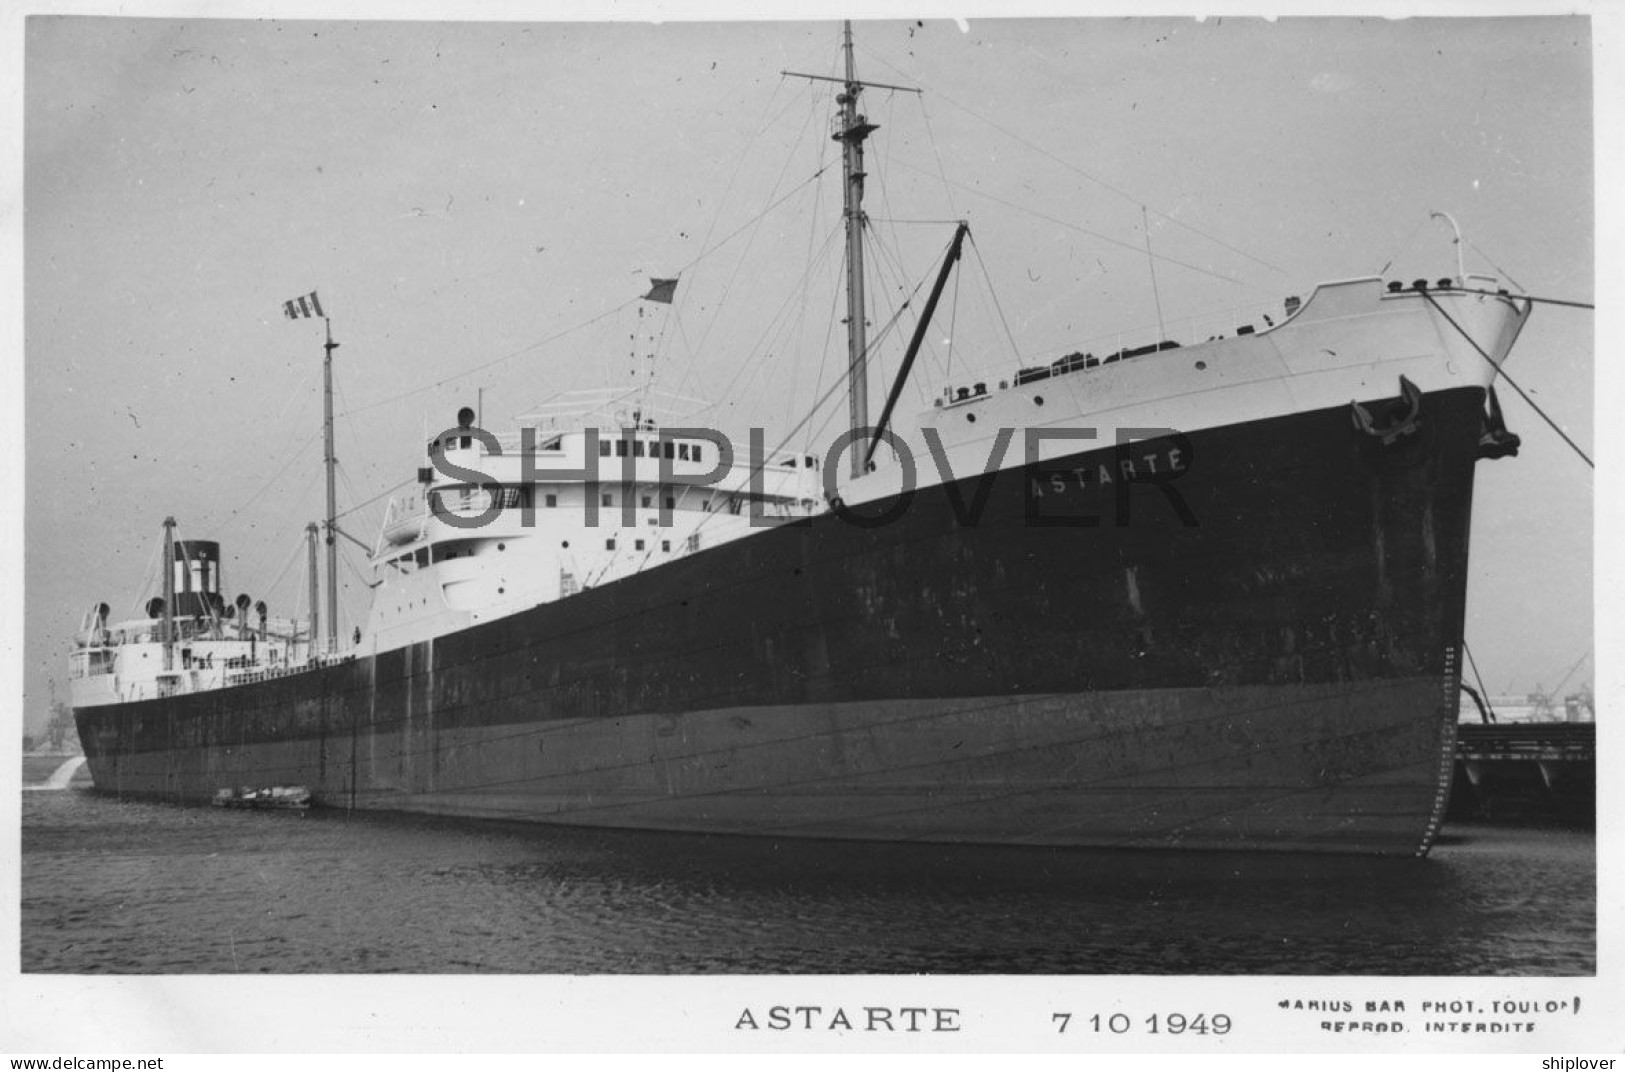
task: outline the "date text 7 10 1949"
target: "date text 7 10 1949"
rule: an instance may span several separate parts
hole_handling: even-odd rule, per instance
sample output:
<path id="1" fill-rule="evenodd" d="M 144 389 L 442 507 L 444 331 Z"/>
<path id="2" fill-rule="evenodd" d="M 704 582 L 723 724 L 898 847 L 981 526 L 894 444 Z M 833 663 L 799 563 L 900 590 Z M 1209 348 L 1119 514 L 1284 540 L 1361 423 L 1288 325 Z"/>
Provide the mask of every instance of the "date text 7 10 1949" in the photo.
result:
<path id="1" fill-rule="evenodd" d="M 1226 1013 L 1173 1013 L 1154 1013 L 1137 1022 L 1126 1013 L 1094 1014 L 1079 1023 L 1080 1029 L 1097 1034 L 1126 1034 L 1137 1030 L 1142 1033 L 1176 1035 L 1186 1034 L 1207 1035 L 1225 1035 L 1231 1030 L 1232 1018 Z M 1051 1017 L 1059 1033 L 1065 1033 L 1072 1027 L 1073 1013 L 1056 1011 Z"/>

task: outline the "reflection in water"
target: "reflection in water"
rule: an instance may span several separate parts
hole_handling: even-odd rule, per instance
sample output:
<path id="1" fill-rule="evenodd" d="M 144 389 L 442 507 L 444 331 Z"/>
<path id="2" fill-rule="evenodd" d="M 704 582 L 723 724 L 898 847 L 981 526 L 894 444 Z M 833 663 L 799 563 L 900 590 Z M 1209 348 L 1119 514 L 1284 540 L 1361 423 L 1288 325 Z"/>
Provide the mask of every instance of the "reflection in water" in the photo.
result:
<path id="1" fill-rule="evenodd" d="M 1247 854 L 1190 854 L 844 843 L 593 831 L 329 812 L 272 814 L 125 802 L 72 791 L 27 795 L 23 804 L 22 957 L 25 972 L 807 973 L 1572 975 L 1595 973 L 1595 852 L 1590 832 L 1459 825 L 1426 861 Z"/>

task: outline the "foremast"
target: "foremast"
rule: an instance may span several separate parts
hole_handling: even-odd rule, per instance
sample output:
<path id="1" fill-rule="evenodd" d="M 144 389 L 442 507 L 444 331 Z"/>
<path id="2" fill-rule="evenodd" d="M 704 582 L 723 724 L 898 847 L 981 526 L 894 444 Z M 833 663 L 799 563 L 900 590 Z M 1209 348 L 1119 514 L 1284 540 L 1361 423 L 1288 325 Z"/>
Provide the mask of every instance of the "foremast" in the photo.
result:
<path id="1" fill-rule="evenodd" d="M 863 233 L 866 221 L 862 207 L 865 177 L 862 147 L 867 136 L 879 128 L 858 111 L 859 96 L 865 87 L 870 87 L 919 93 L 917 88 L 859 81 L 856 75 L 851 20 L 843 21 L 844 79 L 785 71 L 783 75 L 841 83 L 842 90 L 835 99 L 840 108 L 839 128 L 832 136 L 843 145 L 843 175 L 846 263 L 849 420 L 853 444 L 850 475 L 858 479 L 869 469 L 865 450 L 859 448 L 869 437 L 871 431 L 868 412 L 867 339 L 865 310 Z"/>
<path id="2" fill-rule="evenodd" d="M 850 427 L 856 432 L 868 428 L 867 347 L 864 286 L 863 238 L 864 219 L 862 206 L 864 187 L 863 144 L 868 135 L 878 128 L 858 112 L 858 99 L 863 87 L 856 77 L 851 24 L 848 19 L 843 25 L 843 45 L 845 76 L 844 89 L 836 98 L 841 108 L 841 126 L 834 136 L 843 146 L 844 211 L 846 239 L 849 412 Z M 865 473 L 866 463 L 863 453 L 855 449 L 851 453 L 851 474 L 855 479 Z"/>

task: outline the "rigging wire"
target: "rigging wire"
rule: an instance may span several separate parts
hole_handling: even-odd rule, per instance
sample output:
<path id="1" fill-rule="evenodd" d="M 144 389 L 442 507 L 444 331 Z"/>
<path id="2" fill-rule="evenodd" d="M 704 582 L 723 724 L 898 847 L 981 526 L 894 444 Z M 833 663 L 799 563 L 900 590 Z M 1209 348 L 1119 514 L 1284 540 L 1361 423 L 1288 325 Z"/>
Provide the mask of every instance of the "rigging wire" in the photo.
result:
<path id="1" fill-rule="evenodd" d="M 802 347 L 812 296 L 811 288 L 800 288 L 801 301 L 798 309 L 794 334 L 795 344 L 791 366 L 790 389 L 784 421 L 788 423 L 794 417 L 801 378 L 799 374 L 802 362 Z M 823 186 L 818 184 L 815 189 L 812 209 L 808 221 L 806 244 L 803 262 L 809 265 L 814 263 L 815 244 L 819 228 L 818 221 L 822 218 Z M 821 384 L 824 360 L 827 356 L 827 352 L 821 355 L 817 382 Z M 833 325 L 826 322 L 826 330 Z"/>
<path id="2" fill-rule="evenodd" d="M 701 259 L 721 248 L 747 229 L 757 228 L 767 215 L 801 191 L 803 187 L 814 183 L 831 165 L 825 162 L 811 175 L 731 233 L 713 247 L 706 250 L 678 271 L 679 277 Z M 752 230 L 752 242 L 741 255 L 728 279 L 718 300 L 718 310 L 743 266 L 745 258 L 754 242 L 756 230 Z M 713 316 L 701 336 L 697 347 L 691 347 L 691 353 L 698 355 L 716 324 L 719 316 Z M 679 394 L 685 388 L 695 369 L 695 362 L 691 360 L 689 373 L 679 383 Z"/>
<path id="3" fill-rule="evenodd" d="M 355 501 L 358 497 L 353 481 L 343 463 L 337 463 L 336 467 L 339 475 L 342 479 L 352 501 Z M 356 506 L 341 514 L 334 514 L 335 529 L 338 518 L 357 511 L 362 507 Z M 377 500 L 376 496 L 368 500 L 368 506 Z M 373 549 L 369 548 L 369 555 Z"/>
<path id="4" fill-rule="evenodd" d="M 1563 688 L 1574 674 L 1586 661 L 1592 655 L 1591 651 L 1587 650 L 1568 670 L 1548 694 L 1554 698 L 1558 696 Z"/>
<path id="5" fill-rule="evenodd" d="M 432 383 L 353 408 L 345 414 L 366 412 L 428 391 L 434 390 L 552 343 L 616 315 L 639 301 L 642 297 L 634 297 L 605 311 L 544 338 L 525 345 L 502 356 L 473 367 L 454 373 Z"/>
<path id="6" fill-rule="evenodd" d="M 720 494 L 734 494 L 749 486 L 750 480 L 797 435 L 845 384 L 838 377 L 800 421 L 782 437 L 777 445 L 770 450 L 764 451 L 762 458 L 755 463 L 746 475 L 744 483 L 730 490 L 718 488 Z M 881 329 L 870 342 L 871 351 L 891 332 L 898 322 L 906 302 Z M 718 513 L 714 512 L 703 517 L 691 532 L 698 533 Z M 820 438 L 823 430 L 839 411 L 838 407 L 831 410 L 814 438 Z M 923 278 L 913 293 L 917 294 L 924 282 Z M 858 443 L 853 443 L 850 449 L 858 449 Z"/>
<path id="7" fill-rule="evenodd" d="M 300 538 L 296 540 L 287 558 L 277 573 L 275 578 L 264 590 L 263 600 L 269 604 L 274 597 L 277 589 L 301 551 L 305 549 L 306 543 L 302 533 Z M 303 592 L 296 592 L 294 603 L 294 612 L 290 617 L 297 617 L 298 598 Z"/>
<path id="8" fill-rule="evenodd" d="M 832 344 L 838 317 L 838 310 L 841 299 L 840 290 L 838 286 L 830 288 L 830 307 L 825 320 L 825 334 L 820 354 L 819 368 L 813 390 L 814 395 L 818 394 L 829 363 L 830 356 L 834 349 Z M 810 435 L 803 442 L 802 454 L 812 449 L 815 436 Z M 845 254 L 843 249 L 842 264 L 845 260 Z M 822 429 L 820 429 L 817 437 L 821 437 Z"/>
<path id="9" fill-rule="evenodd" d="M 1509 297 L 1536 303 L 1591 310 L 1595 309 L 1595 304 L 1568 300 L 1532 296 L 1523 293 L 1513 294 L 1503 294 L 1499 292 L 1466 288 L 1453 288 L 1454 292 L 1476 294 L 1494 297 Z"/>
<path id="10" fill-rule="evenodd" d="M 1523 285 L 1514 278 L 1511 273 L 1502 268 L 1487 254 L 1469 239 L 1464 239 L 1469 246 L 1489 263 L 1499 274 L 1521 290 L 1525 289 Z"/>
<path id="11" fill-rule="evenodd" d="M 963 184 L 949 182 L 959 189 L 1045 221 L 1092 237 L 1112 245 L 1140 254 L 1144 252 L 1142 248 L 1071 222 L 1054 217 Z M 1165 263 L 1188 269 L 1203 275 L 1240 286 L 1246 285 L 1237 278 L 1164 255 L 1157 254 L 1156 259 Z M 924 170 L 906 163 L 900 163 L 903 168 L 925 174 Z"/>
<path id="12" fill-rule="evenodd" d="M 722 194 L 717 199 L 715 209 L 700 244 L 701 252 L 693 259 L 678 268 L 675 275 L 681 279 L 696 263 L 729 241 L 738 230 L 732 233 L 715 246 L 711 246 L 711 239 L 720 221 L 723 208 L 726 205 L 756 141 L 778 116 L 769 121 L 768 114 L 785 86 L 785 81 L 782 77 L 764 104 L 761 117 L 741 148 Z M 714 315 L 701 332 L 698 348 L 691 346 L 689 366 L 678 385 L 678 394 L 684 393 L 690 380 L 694 375 L 698 357 L 718 318 Z M 782 185 L 790 161 L 788 157 L 775 182 L 773 192 Z M 760 215 L 745 222 L 740 230 L 759 222 L 761 217 L 771 210 L 771 206 Z M 740 267 L 736 264 L 733 275 L 724 286 L 723 294 L 725 298 Z M 798 146 L 810 121 L 810 116 L 803 120 L 802 129 L 795 140 Z M 792 98 L 786 102 L 783 111 L 787 112 L 795 102 Z M 680 337 L 687 343 L 686 331 L 679 326 Z M 654 366 L 651 361 L 650 376 L 652 387 L 654 377 Z"/>
<path id="13" fill-rule="evenodd" d="M 935 89 L 930 92 L 1029 149 L 1043 156 L 1133 204 L 1141 204 L 1140 199 L 1115 186 L 1011 131 Z M 1149 210 L 1161 218 L 1227 250 L 1282 275 L 1287 274 L 1283 269 L 1201 230 L 1194 226 L 1158 210 Z M 919 80 L 891 64 L 864 46 L 861 51 L 875 58 L 890 70 L 915 81 Z"/>
<path id="14" fill-rule="evenodd" d="M 817 203 L 821 203 L 822 193 L 817 181 L 831 165 L 827 148 L 821 146 L 818 156 L 818 167 L 811 175 L 751 219 L 744 222 L 714 247 L 707 248 L 693 261 L 679 269 L 679 277 L 701 258 L 707 256 L 745 230 L 757 224 L 768 214 L 791 197 L 803 186 L 811 184 Z M 782 184 L 797 150 L 801 145 L 816 113 L 816 102 L 809 97 L 806 115 L 771 190 L 777 191 Z M 688 346 L 691 357 L 688 367 L 679 383 L 678 392 L 683 393 L 690 380 L 698 377 L 698 356 L 720 316 L 720 301 L 717 314 L 710 319 L 701 335 L 699 346 Z M 724 298 L 743 264 L 746 253 L 742 253 L 724 290 Z M 721 203 L 716 218 L 720 219 Z M 683 338 L 686 345 L 688 341 L 684 331 Z M 785 81 L 781 75 L 781 87 Z M 741 154 L 741 166 L 745 157 Z"/>
<path id="15" fill-rule="evenodd" d="M 992 300 L 999 319 L 1012 348 L 1012 356 L 1015 363 L 1019 366 L 1021 358 L 1019 348 L 996 293 L 991 276 L 980 253 L 974 232 L 968 234 L 973 251 L 976 255 L 977 262 L 982 271 L 989 295 Z"/>
<path id="16" fill-rule="evenodd" d="M 687 336 L 685 323 L 679 314 L 676 318 L 678 336 L 688 351 L 692 355 L 683 377 L 679 382 L 676 393 L 679 397 L 688 395 L 690 381 L 695 382 L 695 388 L 702 397 L 708 397 L 709 393 L 704 384 L 699 382 L 698 362 L 694 358 L 699 353 Z"/>
<path id="17" fill-rule="evenodd" d="M 755 216 L 745 222 L 711 247 L 703 251 L 678 269 L 679 275 L 691 268 L 701 260 L 721 249 L 744 231 L 760 223 L 762 219 L 800 191 L 802 187 L 814 182 L 831 167 L 833 163 L 821 165 L 816 171 L 769 205 Z"/>
<path id="18" fill-rule="evenodd" d="M 302 444 L 294 449 L 293 442 L 299 432 L 302 422 L 298 422 L 290 429 L 287 441 L 280 451 L 269 456 L 274 457 L 279 454 L 287 459 L 252 496 L 218 522 L 206 515 L 198 526 L 221 534 L 249 506 L 258 501 L 296 458 L 319 438 L 321 430 L 311 433 Z M 314 366 L 307 366 L 307 374 L 304 379 L 295 381 L 296 385 L 285 400 L 282 411 L 270 426 L 280 424 L 286 416 L 295 398 L 309 386 Z"/>
<path id="19" fill-rule="evenodd" d="M 706 249 L 720 219 L 722 208 L 727 202 L 746 160 L 750 155 L 750 148 L 769 126 L 768 114 L 780 94 L 784 90 L 787 80 L 782 76 L 763 106 L 762 115 L 740 152 L 727 184 L 717 202 L 717 206 L 700 244 L 702 250 Z"/>
<path id="20" fill-rule="evenodd" d="M 340 404 L 345 407 L 342 412 L 350 432 L 352 442 L 357 444 L 365 442 L 354 420 L 354 411 L 348 408 L 348 404 L 341 381 L 335 375 L 334 382 L 334 388 Z M 376 465 L 373 459 L 366 458 L 367 470 L 366 477 L 371 480 L 377 480 Z M 354 492 L 352 488 L 352 497 Z"/>
<path id="21" fill-rule="evenodd" d="M 891 252 L 877 241 L 873 244 L 879 257 L 875 260 L 877 277 L 882 276 L 882 269 L 889 268 L 895 273 L 896 281 L 893 285 L 898 292 L 904 292 L 907 275 L 900 251 Z M 927 338 L 922 339 L 922 345 L 938 369 L 942 370 L 942 364 L 936 349 Z M 899 304 L 898 315 L 911 307 L 913 297 L 921 288 L 921 284 L 916 284 L 909 296 Z M 940 265 L 946 253 L 947 246 L 951 246 L 951 240 L 930 263 L 932 267 Z M 927 401 L 917 380 L 914 385 L 922 401 Z M 883 364 L 880 368 L 882 381 L 886 378 Z M 883 286 L 887 285 L 887 279 L 877 279 Z"/>
<path id="22" fill-rule="evenodd" d="M 937 164 L 939 177 L 943 185 L 944 195 L 948 202 L 950 213 L 957 217 L 958 211 L 954 204 L 952 190 L 948 181 L 939 146 L 930 123 L 929 112 L 926 107 L 924 94 L 917 94 L 923 121 L 927 135 L 927 139 L 932 148 L 933 156 Z"/>
<path id="23" fill-rule="evenodd" d="M 1595 469 L 1594 462 L 1521 387 L 1512 378 L 1502 366 L 1497 365 L 1470 335 L 1439 304 L 1427 290 L 1419 291 L 1440 315 L 1465 338 L 1478 354 L 1491 365 L 1495 372 L 1508 383 L 1590 468 Z"/>
<path id="24" fill-rule="evenodd" d="M 720 308 L 727 300 L 759 233 L 761 224 L 772 210 L 802 191 L 804 187 L 813 182 L 828 168 L 827 164 L 818 169 L 813 175 L 799 183 L 729 235 L 723 242 L 727 242 L 748 228 L 751 235 L 723 286 L 717 300 L 718 314 L 713 316 L 706 326 L 698 344 L 701 351 L 720 318 Z M 776 192 L 783 176 L 782 170 L 779 179 L 775 181 L 774 192 Z M 679 273 L 688 270 L 686 265 Z"/>
<path id="25" fill-rule="evenodd" d="M 217 531 L 224 528 L 249 506 L 257 502 L 306 451 L 320 439 L 322 433 L 318 431 L 311 434 L 297 450 L 289 454 L 283 463 L 264 483 L 256 492 L 228 515 L 218 526 L 214 526 Z"/>
<path id="26" fill-rule="evenodd" d="M 898 290 L 902 289 L 902 280 L 906 278 L 906 273 L 902 267 L 904 259 L 901 248 L 900 236 L 895 227 L 889 229 L 890 249 L 886 246 L 885 239 L 888 232 L 872 225 L 879 221 L 865 213 L 863 219 L 866 231 L 871 234 L 874 248 L 882 256 L 889 256 L 899 279 Z M 882 142 L 885 150 L 881 157 L 881 166 L 876 177 L 880 192 L 880 199 L 890 217 L 891 208 L 890 185 L 887 180 L 892 146 L 896 143 L 891 138 Z M 895 113 L 895 102 L 897 95 L 895 91 L 887 94 L 887 123 L 890 124 Z"/>
<path id="27" fill-rule="evenodd" d="M 764 372 L 768 364 L 766 360 L 753 360 L 749 358 L 768 349 L 770 341 L 780 330 L 796 294 L 805 290 L 807 280 L 817 266 L 816 262 L 809 264 L 803 271 L 797 285 L 784 298 L 752 345 L 745 349 L 750 370 L 748 374 L 734 383 L 725 397 L 712 404 L 708 409 L 720 409 L 724 404 L 732 405 L 732 397 L 745 398 L 749 396 L 757 380 Z M 818 254 L 820 261 L 826 256 L 840 234 L 840 228 L 837 224 L 826 239 L 825 246 Z"/>
<path id="28" fill-rule="evenodd" d="M 1151 239 L 1146 206 L 1141 204 L 1142 224 L 1153 294 L 1158 321 L 1158 335 L 1159 341 L 1167 337 L 1164 325 L 1163 312 L 1157 280 L 1155 259 L 1152 254 Z"/>
<path id="29" fill-rule="evenodd" d="M 155 542 L 143 574 L 146 579 L 142 588 L 136 596 L 132 612 L 132 617 L 139 615 L 144 617 L 145 604 L 151 596 L 153 589 L 159 571 L 158 567 L 162 559 L 163 542 L 161 539 Z"/>
<path id="30" fill-rule="evenodd" d="M 911 305 L 914 298 L 925 284 L 927 278 L 923 276 L 913 291 L 876 335 L 871 338 L 865 356 L 879 346 L 895 328 L 900 321 L 903 311 Z M 805 441 L 809 444 L 816 441 L 822 441 L 831 423 L 842 414 L 838 406 L 829 410 L 823 421 Z M 822 406 L 834 392 L 845 384 L 845 379 L 837 377 L 830 389 L 798 425 L 797 429 L 809 423 L 817 408 Z M 796 434 L 794 428 L 790 435 Z"/>

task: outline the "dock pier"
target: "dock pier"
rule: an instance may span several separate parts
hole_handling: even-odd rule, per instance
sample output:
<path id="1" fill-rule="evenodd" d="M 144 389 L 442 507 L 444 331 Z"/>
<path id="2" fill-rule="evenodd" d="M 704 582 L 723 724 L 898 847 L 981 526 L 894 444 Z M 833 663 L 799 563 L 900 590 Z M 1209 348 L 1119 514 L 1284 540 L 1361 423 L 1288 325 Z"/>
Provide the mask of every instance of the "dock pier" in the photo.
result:
<path id="1" fill-rule="evenodd" d="M 1546 819 L 1595 824 L 1595 722 L 1555 722 L 1467 723 L 1459 724 L 1454 780 L 1447 818 L 1458 820 Z"/>

